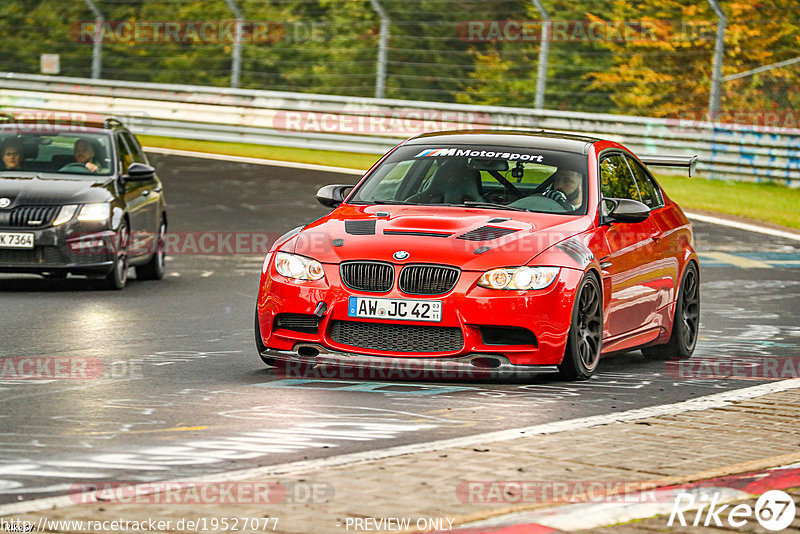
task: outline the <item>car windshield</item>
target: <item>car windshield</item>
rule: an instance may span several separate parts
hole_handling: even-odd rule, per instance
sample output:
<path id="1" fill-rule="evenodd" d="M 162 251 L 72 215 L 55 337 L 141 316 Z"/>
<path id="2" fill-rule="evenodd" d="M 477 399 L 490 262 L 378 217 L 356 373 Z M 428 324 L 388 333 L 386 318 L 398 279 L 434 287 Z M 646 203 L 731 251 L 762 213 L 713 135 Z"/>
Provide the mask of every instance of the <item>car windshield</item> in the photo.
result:
<path id="1" fill-rule="evenodd" d="M 111 139 L 108 134 L 79 131 L 56 131 L 51 125 L 48 131 L 43 131 L 41 126 L 17 126 L 10 128 L 0 128 L 0 173 L 7 175 L 14 172 L 30 172 L 60 175 L 69 175 L 72 179 L 84 176 L 90 180 L 99 175 L 111 175 L 113 168 L 113 152 L 111 148 Z"/>
<path id="2" fill-rule="evenodd" d="M 387 158 L 353 194 L 347 202 L 358 204 L 397 204 L 471 206 L 497 209 L 578 215 L 586 213 L 587 177 L 587 156 L 577 153 L 527 148 L 496 146 L 426 146 L 413 145 L 399 148 Z"/>

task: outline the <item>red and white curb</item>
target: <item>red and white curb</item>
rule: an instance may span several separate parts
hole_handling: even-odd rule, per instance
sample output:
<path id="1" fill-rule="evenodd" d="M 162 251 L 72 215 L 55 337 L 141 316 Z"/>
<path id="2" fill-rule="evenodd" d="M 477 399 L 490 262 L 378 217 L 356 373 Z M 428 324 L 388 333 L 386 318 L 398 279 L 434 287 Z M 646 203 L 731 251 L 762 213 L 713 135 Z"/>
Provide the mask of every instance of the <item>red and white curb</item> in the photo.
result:
<path id="1" fill-rule="evenodd" d="M 603 502 L 591 502 L 571 504 L 538 511 L 513 513 L 499 517 L 466 524 L 451 532 L 461 534 L 544 534 L 554 532 L 567 532 L 602 527 L 671 514 L 677 495 L 686 494 L 693 496 L 696 505 L 684 508 L 695 511 L 709 505 L 712 501 L 720 505 L 754 498 L 768 491 L 800 487 L 800 463 L 767 470 L 727 476 L 686 484 L 620 495 L 607 496 Z"/>

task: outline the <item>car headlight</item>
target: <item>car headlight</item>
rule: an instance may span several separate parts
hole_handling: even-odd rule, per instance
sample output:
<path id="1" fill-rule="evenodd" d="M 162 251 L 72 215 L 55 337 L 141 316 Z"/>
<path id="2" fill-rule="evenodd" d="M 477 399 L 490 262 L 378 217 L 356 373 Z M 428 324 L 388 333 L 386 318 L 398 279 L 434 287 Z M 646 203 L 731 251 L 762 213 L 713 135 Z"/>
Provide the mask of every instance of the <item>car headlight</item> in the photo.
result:
<path id="1" fill-rule="evenodd" d="M 560 267 L 533 267 L 521 266 L 523 267 L 494 269 L 484 273 L 478 281 L 477 284 L 482 287 L 493 289 L 512 290 L 518 290 L 541 289 L 548 287 L 557 277 L 560 271 Z"/>
<path id="2" fill-rule="evenodd" d="M 63 205 L 60 209 L 56 217 L 53 222 L 53 226 L 57 226 L 65 223 L 71 220 L 75 213 L 77 209 L 77 205 Z"/>
<path id="3" fill-rule="evenodd" d="M 110 204 L 106 203 L 96 203 L 92 204 L 87 204 L 82 207 L 79 213 L 78 218 L 79 221 L 107 221 L 110 214 Z"/>
<path id="4" fill-rule="evenodd" d="M 293 254 L 278 252 L 276 255 L 275 265 L 277 272 L 283 276 L 299 280 L 318 280 L 324 278 L 324 271 L 321 263 L 310 258 Z"/>

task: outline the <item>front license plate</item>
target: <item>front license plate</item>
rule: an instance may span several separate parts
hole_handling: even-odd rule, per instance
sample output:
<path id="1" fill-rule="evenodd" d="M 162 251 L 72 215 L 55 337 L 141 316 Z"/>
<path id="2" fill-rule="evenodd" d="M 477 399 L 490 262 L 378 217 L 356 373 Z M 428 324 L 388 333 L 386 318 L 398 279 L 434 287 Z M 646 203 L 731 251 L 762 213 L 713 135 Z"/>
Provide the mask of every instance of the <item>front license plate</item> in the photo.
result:
<path id="1" fill-rule="evenodd" d="M 20 233 L 0 232 L 0 248 L 15 248 L 30 249 L 34 248 L 34 234 L 30 233 Z"/>
<path id="2" fill-rule="evenodd" d="M 348 315 L 351 317 L 423 321 L 440 322 L 441 318 L 442 305 L 441 301 L 374 298 L 351 296 L 349 300 Z"/>

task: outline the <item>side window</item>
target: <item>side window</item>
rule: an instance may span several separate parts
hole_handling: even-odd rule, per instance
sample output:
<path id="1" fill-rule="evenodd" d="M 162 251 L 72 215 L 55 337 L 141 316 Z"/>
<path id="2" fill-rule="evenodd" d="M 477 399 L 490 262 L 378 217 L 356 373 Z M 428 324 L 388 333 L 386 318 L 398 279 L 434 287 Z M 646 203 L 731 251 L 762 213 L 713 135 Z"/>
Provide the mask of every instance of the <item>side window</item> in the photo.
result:
<path id="1" fill-rule="evenodd" d="M 659 189 L 648 174 L 636 160 L 626 155 L 626 159 L 634 176 L 643 203 L 652 209 L 661 206 L 663 203 Z"/>
<path id="2" fill-rule="evenodd" d="M 622 155 L 617 154 L 604 157 L 600 163 L 601 191 L 603 197 L 610 198 L 622 198 L 640 201 L 640 195 L 633 176 Z"/>
<path id="3" fill-rule="evenodd" d="M 121 166 L 120 171 L 121 174 L 127 174 L 127 170 L 129 166 L 133 161 L 133 157 L 130 150 L 122 136 L 122 134 L 116 135 L 116 144 L 118 148 L 119 160 Z"/>
<path id="4" fill-rule="evenodd" d="M 146 164 L 148 163 L 147 159 L 142 150 L 140 145 L 133 135 L 127 132 L 123 132 L 121 135 L 126 142 L 130 151 L 133 162 Z"/>

